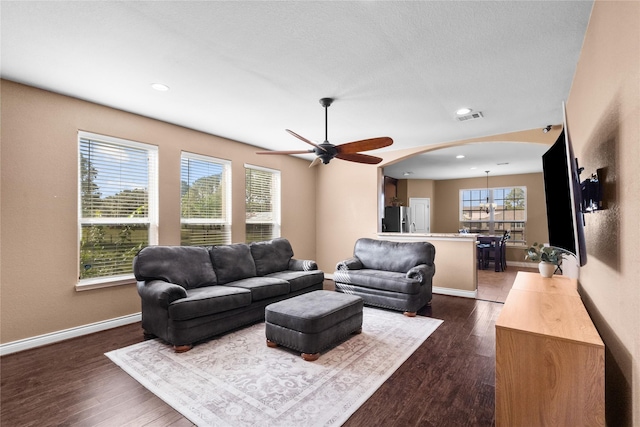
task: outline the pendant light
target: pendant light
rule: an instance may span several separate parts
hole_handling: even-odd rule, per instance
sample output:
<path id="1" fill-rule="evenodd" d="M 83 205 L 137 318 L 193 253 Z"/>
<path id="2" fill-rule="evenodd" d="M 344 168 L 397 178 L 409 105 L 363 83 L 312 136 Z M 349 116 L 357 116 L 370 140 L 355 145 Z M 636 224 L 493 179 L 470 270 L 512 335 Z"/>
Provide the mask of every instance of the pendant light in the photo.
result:
<path id="1" fill-rule="evenodd" d="M 483 207 L 484 212 L 489 215 L 491 208 L 495 208 L 498 206 L 494 203 L 489 203 L 489 174 L 489 170 L 485 171 L 486 175 L 486 203 L 479 204 L 482 209 Z"/>

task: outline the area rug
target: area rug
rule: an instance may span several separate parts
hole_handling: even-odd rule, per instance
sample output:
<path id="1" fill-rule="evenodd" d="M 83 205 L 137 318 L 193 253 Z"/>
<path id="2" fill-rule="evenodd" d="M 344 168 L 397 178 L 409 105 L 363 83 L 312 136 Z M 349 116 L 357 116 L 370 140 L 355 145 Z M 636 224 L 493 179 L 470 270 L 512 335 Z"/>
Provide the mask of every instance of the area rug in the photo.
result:
<path id="1" fill-rule="evenodd" d="M 409 318 L 401 313 L 365 307 L 362 333 L 354 335 L 321 354 L 319 359 L 313 362 L 304 361 L 297 352 L 281 347 L 271 348 L 266 346 L 264 323 L 256 324 L 196 346 L 186 353 L 176 354 L 170 346 L 158 340 L 150 340 L 107 353 L 109 358 L 140 383 L 198 426 L 338 426 L 344 423 L 415 350 L 416 350 L 443 321 L 420 316 Z"/>

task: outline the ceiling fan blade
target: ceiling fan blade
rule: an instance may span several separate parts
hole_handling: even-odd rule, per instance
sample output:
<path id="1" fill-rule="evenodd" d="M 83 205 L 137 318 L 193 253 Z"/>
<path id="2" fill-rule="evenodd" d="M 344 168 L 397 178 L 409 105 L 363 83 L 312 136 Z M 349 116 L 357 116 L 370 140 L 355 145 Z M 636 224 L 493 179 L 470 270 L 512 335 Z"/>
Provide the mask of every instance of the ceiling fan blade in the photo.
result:
<path id="1" fill-rule="evenodd" d="M 372 150 L 392 145 L 394 141 L 388 137 L 377 137 L 379 138 L 374 138 L 356 141 L 338 145 L 337 144 L 336 148 L 339 154 L 348 154 Z"/>
<path id="2" fill-rule="evenodd" d="M 316 166 L 322 162 L 322 159 L 319 157 L 317 157 L 310 163 L 309 168 Z"/>
<path id="3" fill-rule="evenodd" d="M 256 152 L 256 154 L 268 154 L 266 155 L 275 154 L 305 154 L 314 153 L 314 151 L 312 150 L 292 150 L 290 151 L 266 151 Z"/>
<path id="4" fill-rule="evenodd" d="M 363 154 L 355 153 L 342 153 L 336 155 L 336 158 L 353 162 L 369 164 L 377 164 L 379 163 L 384 159 L 377 157 Z"/>
<path id="5" fill-rule="evenodd" d="M 317 144 L 303 137 L 288 129 L 284 129 L 293 136 L 301 140 L 306 143 L 322 150 L 322 151 L 326 151 L 324 148 Z"/>

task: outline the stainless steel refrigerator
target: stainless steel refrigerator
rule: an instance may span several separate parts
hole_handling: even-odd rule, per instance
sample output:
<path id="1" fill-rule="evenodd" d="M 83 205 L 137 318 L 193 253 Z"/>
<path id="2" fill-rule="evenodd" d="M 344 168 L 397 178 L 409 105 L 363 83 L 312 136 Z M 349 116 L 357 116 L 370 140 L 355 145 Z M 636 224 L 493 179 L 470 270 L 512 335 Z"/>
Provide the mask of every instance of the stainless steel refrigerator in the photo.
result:
<path id="1" fill-rule="evenodd" d="M 402 206 L 398 207 L 385 207 L 385 215 L 383 221 L 383 232 L 401 232 L 406 233 L 410 232 L 410 227 L 409 208 L 407 207 Z"/>

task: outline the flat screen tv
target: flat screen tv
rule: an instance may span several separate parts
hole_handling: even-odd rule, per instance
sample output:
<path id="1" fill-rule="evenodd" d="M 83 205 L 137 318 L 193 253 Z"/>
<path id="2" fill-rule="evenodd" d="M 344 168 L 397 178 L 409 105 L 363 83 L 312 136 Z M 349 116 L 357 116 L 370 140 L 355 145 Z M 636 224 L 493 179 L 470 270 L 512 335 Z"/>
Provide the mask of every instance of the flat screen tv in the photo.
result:
<path id="1" fill-rule="evenodd" d="M 563 104 L 563 111 L 564 117 L 563 130 L 551 148 L 542 156 L 549 240 L 550 245 L 564 249 L 575 255 L 580 266 L 586 265 L 587 259 L 584 231 L 584 218 L 581 209 L 581 191 L 577 161 L 574 155 L 568 130 L 565 109 Z"/>

